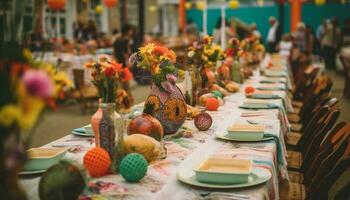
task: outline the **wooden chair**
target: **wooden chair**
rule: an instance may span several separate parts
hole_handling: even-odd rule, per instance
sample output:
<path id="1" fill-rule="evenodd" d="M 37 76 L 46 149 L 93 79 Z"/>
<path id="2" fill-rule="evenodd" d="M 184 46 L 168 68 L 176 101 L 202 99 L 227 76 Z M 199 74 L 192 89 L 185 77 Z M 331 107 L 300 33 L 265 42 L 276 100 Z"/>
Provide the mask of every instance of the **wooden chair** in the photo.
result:
<path id="1" fill-rule="evenodd" d="M 343 165 L 342 160 L 344 156 L 349 156 L 347 149 L 350 149 L 349 136 L 342 139 L 341 141 L 325 159 L 319 161 L 322 162 L 316 163 L 317 167 L 313 170 L 317 172 L 311 178 L 311 184 L 306 184 L 294 183 L 292 182 L 288 184 L 281 184 L 280 193 L 280 198 L 288 200 L 293 199 L 304 199 L 306 196 L 306 199 L 325 199 L 322 195 L 319 196 L 320 192 L 328 191 L 329 186 L 335 182 L 330 180 L 326 185 L 323 185 L 323 182 L 325 182 L 324 173 L 328 179 L 336 179 L 340 176 L 337 176 L 338 173 L 334 173 L 341 171 L 339 165 Z M 320 198 L 314 198 L 318 196 Z M 344 169 L 342 166 L 341 169 Z"/>
<path id="2" fill-rule="evenodd" d="M 315 153 L 314 158 L 308 165 L 302 166 L 303 170 L 304 173 L 295 171 L 289 171 L 290 182 L 299 183 L 307 182 L 307 180 L 310 180 L 310 177 L 313 177 L 315 170 L 319 167 L 319 163 L 321 163 L 334 149 L 341 141 L 344 137 L 348 137 L 350 134 L 350 122 L 346 123 L 344 122 L 340 122 L 334 127 L 332 131 L 329 132 L 324 139 L 320 145 L 319 149 L 317 153 Z"/>
<path id="3" fill-rule="evenodd" d="M 320 119 L 325 119 L 322 117 L 325 117 L 327 113 L 327 109 L 325 108 L 321 109 L 321 106 L 323 107 L 327 107 L 328 105 L 329 109 L 331 109 L 335 107 L 337 105 L 338 101 L 335 97 L 331 99 L 325 101 L 321 101 L 322 105 L 317 105 L 315 106 L 308 116 L 310 118 L 305 123 L 306 125 L 301 124 L 301 130 L 300 132 L 296 131 L 292 131 L 288 136 L 287 138 L 286 145 L 292 148 L 296 149 L 300 149 L 302 144 L 301 142 L 299 146 L 299 142 L 302 137 L 304 138 L 309 136 L 308 135 L 315 131 L 315 127 L 316 123 L 321 123 Z"/>
<path id="4" fill-rule="evenodd" d="M 310 127 L 314 131 L 310 131 L 310 133 L 302 135 L 299 143 L 298 144 L 299 150 L 287 150 L 288 157 L 287 159 L 288 165 L 288 169 L 293 170 L 299 171 L 303 171 L 304 167 L 310 163 L 314 158 L 315 155 L 318 151 L 319 146 L 323 139 L 329 131 L 334 125 L 340 114 L 339 110 L 334 111 L 329 109 L 330 108 L 326 106 L 321 109 L 321 113 L 325 113 L 320 118 L 319 122 Z"/>
<path id="5" fill-rule="evenodd" d="M 343 66 L 344 72 L 343 72 L 345 80 L 344 79 L 344 83 L 343 96 L 347 98 L 350 98 L 350 73 L 349 75 L 350 69 L 350 63 L 349 59 L 346 58 L 342 55 L 340 55 L 340 59 Z"/>
<path id="6" fill-rule="evenodd" d="M 97 88 L 93 86 L 87 86 L 85 83 L 84 70 L 82 69 L 73 69 L 74 82 L 76 90 L 72 93 L 72 97 L 76 99 L 77 99 L 80 104 L 83 115 L 89 109 L 96 108 L 96 106 L 95 106 L 98 102 L 99 96 Z"/>
<path id="7" fill-rule="evenodd" d="M 329 78 L 329 77 L 325 78 L 320 78 L 323 80 L 319 81 L 315 81 L 315 82 L 310 88 L 304 98 L 305 102 L 310 102 L 314 99 L 322 96 L 329 93 L 332 87 L 333 83 Z M 291 123 L 291 130 L 294 131 L 298 131 L 296 132 L 302 131 L 302 124 L 298 123 Z M 294 110 L 297 110 L 291 114 L 298 115 L 301 119 L 300 113 L 302 109 L 300 108 Z M 294 120 L 289 117 L 292 121 Z M 302 104 L 305 105 L 305 103 Z"/>

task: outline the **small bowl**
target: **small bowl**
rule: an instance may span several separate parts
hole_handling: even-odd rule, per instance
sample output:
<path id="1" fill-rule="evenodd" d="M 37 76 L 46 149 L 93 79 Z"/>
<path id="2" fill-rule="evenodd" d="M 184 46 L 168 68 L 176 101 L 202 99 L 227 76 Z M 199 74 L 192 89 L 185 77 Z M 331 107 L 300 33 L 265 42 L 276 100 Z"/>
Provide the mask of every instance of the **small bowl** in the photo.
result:
<path id="1" fill-rule="evenodd" d="M 215 184 L 237 184 L 244 183 L 248 182 L 248 178 L 251 173 L 252 169 L 252 160 L 247 160 L 227 158 L 217 158 L 211 157 L 203 162 L 194 170 L 196 175 L 196 179 L 200 182 L 210 183 Z"/>
<path id="2" fill-rule="evenodd" d="M 28 156 L 28 160 L 24 163 L 23 171 L 28 171 L 45 170 L 52 166 L 53 165 L 59 162 L 59 161 L 65 154 L 67 149 L 65 148 L 48 148 L 44 147 L 46 148 L 33 148 L 28 150 L 27 152 Z"/>
<path id="3" fill-rule="evenodd" d="M 85 131 L 85 134 L 88 135 L 94 135 L 94 134 L 91 124 L 90 124 L 88 125 L 87 125 L 83 127 Z"/>
<path id="4" fill-rule="evenodd" d="M 255 124 L 235 124 L 227 129 L 228 134 L 227 135 L 229 138 L 238 140 L 243 141 L 256 141 L 260 140 L 264 137 L 265 129 L 266 129 L 265 125 Z"/>

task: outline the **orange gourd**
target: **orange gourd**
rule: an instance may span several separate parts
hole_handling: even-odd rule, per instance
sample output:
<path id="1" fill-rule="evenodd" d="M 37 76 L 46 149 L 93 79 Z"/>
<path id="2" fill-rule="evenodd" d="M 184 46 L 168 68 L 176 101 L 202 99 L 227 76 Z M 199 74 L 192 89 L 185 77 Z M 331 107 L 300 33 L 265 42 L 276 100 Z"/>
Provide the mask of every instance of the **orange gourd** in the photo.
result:
<path id="1" fill-rule="evenodd" d="M 205 104 L 206 109 L 210 111 L 215 111 L 217 110 L 219 106 L 219 102 L 218 99 L 217 99 L 213 97 L 209 98 L 208 98 Z"/>

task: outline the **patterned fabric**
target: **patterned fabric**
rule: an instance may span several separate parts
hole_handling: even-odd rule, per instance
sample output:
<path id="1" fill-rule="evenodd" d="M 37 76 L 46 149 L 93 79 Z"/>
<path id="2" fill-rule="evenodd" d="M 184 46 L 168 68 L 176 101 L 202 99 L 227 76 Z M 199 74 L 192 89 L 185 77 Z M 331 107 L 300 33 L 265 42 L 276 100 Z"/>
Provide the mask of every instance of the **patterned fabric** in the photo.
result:
<path id="1" fill-rule="evenodd" d="M 185 199 L 199 199 L 201 191 L 208 191 L 208 189 L 195 188 L 181 183 L 176 178 L 176 172 L 181 168 L 194 168 L 205 159 L 210 156 L 235 157 L 233 158 L 252 159 L 254 162 L 254 166 L 268 169 L 272 174 L 272 178 L 267 183 L 257 186 L 248 188 L 225 190 L 225 192 L 230 192 L 247 195 L 252 199 L 279 199 L 279 180 L 283 179 L 288 180 L 288 173 L 285 159 L 286 153 L 284 138 L 288 133 L 289 129 L 289 124 L 284 113 L 279 109 L 253 110 L 246 110 L 238 108 L 239 104 L 245 99 L 244 93 L 237 93 L 225 98 L 225 104 L 218 111 L 212 112 L 207 112 L 212 116 L 213 122 L 212 127 L 206 131 L 199 131 L 195 127 L 194 122 L 186 120 L 184 126 L 192 131 L 192 134 L 186 137 L 179 136 L 180 134 L 166 136 L 164 143 L 167 150 L 167 159 L 159 160 L 150 164 L 147 174 L 139 183 L 126 183 L 120 175 L 111 174 L 98 178 L 89 179 L 87 190 L 81 195 L 80 199 L 124 199 L 129 200 L 140 199 L 144 200 L 151 199 L 166 199 L 170 200 Z M 215 133 L 218 132 L 226 131 L 227 127 L 236 122 L 242 122 L 249 123 L 248 120 L 253 122 L 266 124 L 268 126 L 269 134 L 273 136 L 273 140 L 258 142 L 224 142 L 215 138 Z M 94 146 L 94 139 L 90 138 L 67 135 L 67 136 L 44 146 L 59 147 L 68 147 L 70 152 L 66 154 L 65 159 L 70 159 L 81 164 L 84 153 Z M 38 199 L 38 189 L 39 178 L 27 178 L 20 181 L 26 191 L 29 199 Z M 279 104 L 282 104 L 282 100 L 278 98 Z M 241 89 L 243 92 L 244 85 Z"/>

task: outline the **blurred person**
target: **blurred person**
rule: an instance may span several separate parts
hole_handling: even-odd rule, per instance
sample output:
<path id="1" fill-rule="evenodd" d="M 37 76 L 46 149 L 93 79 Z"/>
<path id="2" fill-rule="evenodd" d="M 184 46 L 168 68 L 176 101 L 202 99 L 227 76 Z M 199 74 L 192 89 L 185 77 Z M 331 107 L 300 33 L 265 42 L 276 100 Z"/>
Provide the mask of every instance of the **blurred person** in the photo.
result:
<path id="1" fill-rule="evenodd" d="M 281 36 L 280 30 L 280 26 L 278 22 L 275 17 L 271 16 L 270 18 L 269 16 L 269 22 L 270 26 L 267 37 L 268 50 L 271 54 L 272 53 L 276 51 L 276 46 L 280 40 Z"/>
<path id="2" fill-rule="evenodd" d="M 315 42 L 315 48 L 316 54 L 320 56 L 320 59 L 322 59 L 322 45 L 321 45 L 323 37 L 324 37 L 326 24 L 326 20 L 324 20 L 318 27 L 316 30 L 316 36 L 315 34 L 316 40 L 314 40 Z"/>
<path id="3" fill-rule="evenodd" d="M 94 21 L 93 20 L 89 20 L 87 26 L 84 31 L 85 37 L 84 35 L 84 39 L 87 41 L 89 40 L 93 40 L 97 41 L 98 37 L 98 30 L 96 25 Z"/>
<path id="4" fill-rule="evenodd" d="M 279 52 L 280 55 L 284 57 L 289 57 L 289 56 L 291 52 L 292 46 L 293 48 L 293 43 L 292 43 L 290 34 L 286 34 L 284 35 L 283 35 L 282 39 L 277 46 L 278 47 L 276 47 Z"/>
<path id="5" fill-rule="evenodd" d="M 340 47 L 341 34 L 341 30 L 338 26 L 338 19 L 334 17 L 331 21 L 327 22 L 327 24 L 325 28 L 325 33 L 323 38 L 322 39 L 323 54 L 325 62 L 325 65 L 327 69 L 335 69 L 336 65 L 336 54 Z"/>
<path id="6" fill-rule="evenodd" d="M 226 45 L 230 39 L 230 38 L 234 37 L 234 35 L 230 28 L 228 27 L 228 23 L 225 19 L 224 27 L 223 27 L 222 26 L 222 18 L 220 17 L 217 22 L 215 29 L 213 33 L 213 42 L 217 44 L 220 44 L 221 42 L 221 32 L 222 28 L 225 28 L 224 29 L 225 35 L 225 39 Z"/>
<path id="7" fill-rule="evenodd" d="M 116 40 L 116 39 L 120 37 L 121 35 L 118 29 L 116 28 L 115 27 L 112 31 L 112 35 L 111 39 L 112 45 Z"/>
<path id="8" fill-rule="evenodd" d="M 79 41 L 83 41 L 84 39 L 84 25 L 81 21 L 77 21 L 77 22 L 73 24 L 73 28 L 74 34 L 73 32 L 74 38 L 75 40 Z"/>
<path id="9" fill-rule="evenodd" d="M 295 33 L 295 38 L 294 42 L 296 47 L 297 48 L 302 52 L 306 52 L 306 33 L 305 28 L 306 30 L 305 24 L 301 22 L 300 21 L 297 25 L 297 31 Z"/>
<path id="10" fill-rule="evenodd" d="M 313 52 L 315 43 L 315 37 L 311 27 L 312 26 L 306 25 L 305 30 L 305 37 L 306 49 L 305 49 L 307 53 L 311 54 L 312 56 Z"/>
<path id="11" fill-rule="evenodd" d="M 198 39 L 199 39 L 200 35 L 200 34 L 199 30 L 197 26 L 193 21 L 192 19 L 188 19 L 184 30 L 185 34 L 189 36 L 193 36 Z"/>
<path id="12" fill-rule="evenodd" d="M 350 18 L 346 19 L 344 22 L 344 26 L 341 33 L 342 34 L 341 38 L 342 37 L 341 41 L 342 43 L 342 47 L 349 46 L 350 46 Z"/>
<path id="13" fill-rule="evenodd" d="M 257 26 L 254 22 L 251 26 L 251 31 L 254 36 L 260 40 L 261 38 L 261 34 L 257 28 Z"/>
<path id="14" fill-rule="evenodd" d="M 131 92 L 130 85 L 129 81 L 131 80 L 133 76 L 129 69 L 129 67 L 128 60 L 131 54 L 131 42 L 133 35 L 134 30 L 131 25 L 125 23 L 122 27 L 121 32 L 121 36 L 117 38 L 113 44 L 114 54 L 114 56 L 117 62 L 121 63 L 123 68 L 123 80 L 121 81 L 121 85 L 124 90 L 128 93 L 129 98 L 133 103 L 133 97 Z"/>

